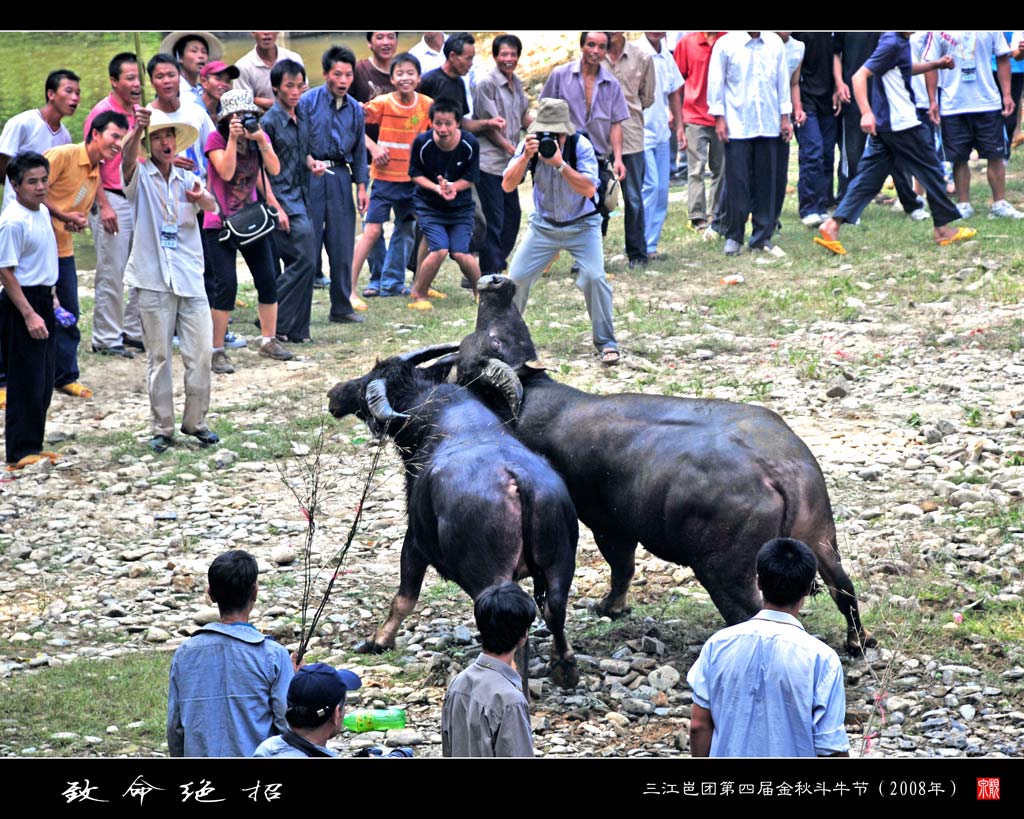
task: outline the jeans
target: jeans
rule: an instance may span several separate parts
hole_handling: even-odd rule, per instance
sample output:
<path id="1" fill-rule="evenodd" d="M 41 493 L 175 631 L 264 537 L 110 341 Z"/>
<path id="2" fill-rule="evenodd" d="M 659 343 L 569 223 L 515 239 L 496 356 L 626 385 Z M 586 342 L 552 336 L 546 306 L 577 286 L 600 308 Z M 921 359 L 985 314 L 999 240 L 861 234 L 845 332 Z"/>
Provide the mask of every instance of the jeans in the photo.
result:
<path id="1" fill-rule="evenodd" d="M 663 142 L 645 149 L 645 173 L 642 193 L 644 210 L 644 223 L 646 251 L 649 255 L 656 252 L 667 211 L 670 182 L 670 142 Z"/>
<path id="2" fill-rule="evenodd" d="M 508 193 L 501 189 L 502 177 L 481 171 L 479 180 L 476 186 L 486 222 L 486 241 L 480 251 L 480 267 L 483 275 L 500 272 L 506 268 L 508 257 L 514 247 L 521 221 L 521 212 L 518 189 Z"/>
<path id="3" fill-rule="evenodd" d="M 799 147 L 799 168 L 798 191 L 799 213 L 801 218 L 814 214 L 825 214 L 831 205 L 836 132 L 835 117 L 807 110 L 805 123 L 796 130 Z"/>
<path id="4" fill-rule="evenodd" d="M 80 330 L 78 321 L 67 328 L 57 322 L 54 332 L 56 339 L 56 360 L 54 386 L 59 388 L 78 381 L 80 377 L 77 355 L 80 339 Z M 78 280 L 74 256 L 58 258 L 58 279 L 56 287 L 56 293 L 60 306 L 72 313 L 77 320 L 80 316 L 80 308 L 78 294 Z"/>
<path id="5" fill-rule="evenodd" d="M 642 191 L 645 173 L 645 156 L 643 151 L 623 155 L 622 159 L 626 169 L 626 176 L 622 184 L 624 207 L 625 250 L 629 261 L 642 261 L 647 259 L 644 219 L 644 211 Z"/>
<path id="6" fill-rule="evenodd" d="M 605 275 L 603 252 L 600 229 L 601 217 L 596 213 L 564 227 L 554 226 L 534 212 L 529 219 L 527 230 L 510 264 L 509 276 L 517 285 L 514 301 L 521 314 L 525 311 L 530 289 L 559 251 L 564 250 L 570 253 L 579 267 L 576 285 L 583 293 L 592 323 L 594 345 L 599 350 L 617 348 L 612 317 L 612 290 Z"/>
<path id="7" fill-rule="evenodd" d="M 869 138 L 859 164 L 857 174 L 850 183 L 846 194 L 833 215 L 839 221 L 855 222 L 882 187 L 893 166 L 902 173 L 915 176 L 925 188 L 934 226 L 939 228 L 961 217 L 946 191 L 945 182 L 933 148 L 928 142 L 924 127 L 916 126 L 907 130 L 896 132 L 881 132 Z"/>

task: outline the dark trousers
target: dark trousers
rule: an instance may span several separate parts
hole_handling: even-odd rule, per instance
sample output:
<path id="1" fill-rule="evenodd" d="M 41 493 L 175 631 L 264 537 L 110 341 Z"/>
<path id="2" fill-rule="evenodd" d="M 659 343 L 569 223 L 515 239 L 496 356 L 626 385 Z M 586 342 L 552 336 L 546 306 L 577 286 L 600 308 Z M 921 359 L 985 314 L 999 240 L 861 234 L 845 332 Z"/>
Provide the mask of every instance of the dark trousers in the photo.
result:
<path id="1" fill-rule="evenodd" d="M 277 302 L 276 266 L 271 238 L 264 236 L 248 244 L 237 247 L 233 242 L 223 242 L 219 240 L 221 230 L 203 228 L 202 235 L 206 268 L 204 275 L 204 284 L 209 304 L 212 309 L 231 312 L 235 309 L 238 284 L 236 267 L 237 253 L 241 253 L 252 276 L 260 304 L 273 304 Z"/>
<path id="2" fill-rule="evenodd" d="M 314 259 L 316 254 L 312 223 L 308 216 L 304 214 L 289 214 L 290 232 L 286 233 L 279 229 L 272 234 L 275 253 L 285 266 L 277 280 L 278 313 L 277 332 L 290 338 L 303 339 L 310 337 L 311 306 L 316 272 Z"/>
<path id="3" fill-rule="evenodd" d="M 74 256 L 58 258 L 58 281 L 56 287 L 57 298 L 61 306 L 75 316 L 76 322 L 69 327 L 57 325 L 54 334 L 56 338 L 56 354 L 55 387 L 59 388 L 78 381 L 80 377 L 77 355 L 81 336 L 78 320 L 80 316 L 77 273 Z M 5 355 L 5 360 L 9 362 L 10 358 Z"/>
<path id="4" fill-rule="evenodd" d="M 508 193 L 501 189 L 502 176 L 481 172 L 476 187 L 486 222 L 486 240 L 480 250 L 480 267 L 482 274 L 499 273 L 507 267 L 507 261 L 516 241 L 521 221 L 521 211 L 518 188 Z"/>
<path id="5" fill-rule="evenodd" d="M 641 151 L 636 153 L 624 154 L 622 158 L 626 169 L 626 176 L 622 184 L 624 207 L 624 225 L 626 254 L 630 261 L 642 261 L 647 260 L 643 202 L 642 191 L 646 167 L 645 154 Z"/>
<path id="6" fill-rule="evenodd" d="M 1020 107 L 1022 100 L 1022 92 L 1024 92 L 1024 73 L 1012 73 L 1011 78 L 1010 95 L 1015 104 L 1015 110 L 1008 116 L 1004 117 L 1004 125 L 1006 133 L 1007 145 L 1007 156 L 1011 150 L 1010 146 L 1019 123 Z M 997 88 L 998 86 L 998 75 L 994 72 Z"/>
<path id="7" fill-rule="evenodd" d="M 775 228 L 781 231 L 781 217 L 788 180 L 788 172 L 790 153 L 790 143 L 780 137 L 775 142 L 776 155 L 775 202 Z M 802 168 L 800 173 L 801 179 L 803 175 Z"/>
<path id="8" fill-rule="evenodd" d="M 5 417 L 6 461 L 13 464 L 26 455 L 39 453 L 43 447 L 46 417 L 54 386 L 56 355 L 56 327 L 52 298 L 52 288 L 48 286 L 23 287 L 23 292 L 30 306 L 44 320 L 49 336 L 44 340 L 33 339 L 29 334 L 23 317 L 4 292 L 0 294 L 0 322 L 4 330 L 0 342 L 4 358 L 9 364 L 7 376 L 9 389 Z"/>
<path id="9" fill-rule="evenodd" d="M 334 166 L 332 174 L 310 177 L 310 214 L 317 257 L 321 246 L 326 247 L 330 268 L 330 316 L 337 317 L 353 313 L 350 301 L 351 291 L 351 269 L 353 257 L 355 229 L 355 208 L 353 200 L 352 181 L 349 170 L 342 166 Z"/>
<path id="10" fill-rule="evenodd" d="M 880 189 L 894 166 L 898 172 L 917 178 L 925 188 L 934 226 L 941 227 L 961 217 L 947 193 L 941 168 L 932 145 L 928 143 L 925 129 L 919 125 L 907 130 L 895 132 L 881 132 L 868 139 L 864 153 L 860 159 L 857 176 L 850 182 L 847 192 L 833 216 L 839 221 L 855 222 Z"/>
<path id="11" fill-rule="evenodd" d="M 843 104 L 840 126 L 840 166 L 837 196 L 840 200 L 844 198 L 850 182 L 857 175 L 860 161 L 865 149 L 867 135 L 860 128 L 860 111 L 855 103 Z M 908 214 L 919 207 L 918 199 L 913 190 L 911 179 L 900 170 L 891 168 L 887 174 L 892 176 L 898 198 L 904 210 Z"/>
<path id="12" fill-rule="evenodd" d="M 731 139 L 725 143 L 725 217 L 726 237 L 742 244 L 748 215 L 752 221 L 751 248 L 760 248 L 770 241 L 776 219 L 777 150 L 775 137 L 757 137 L 749 139 Z"/>
<path id="13" fill-rule="evenodd" d="M 798 190 L 799 214 L 801 218 L 814 214 L 825 214 L 832 203 L 832 187 L 836 134 L 835 116 L 808 111 L 805 123 L 797 129 L 799 169 Z"/>

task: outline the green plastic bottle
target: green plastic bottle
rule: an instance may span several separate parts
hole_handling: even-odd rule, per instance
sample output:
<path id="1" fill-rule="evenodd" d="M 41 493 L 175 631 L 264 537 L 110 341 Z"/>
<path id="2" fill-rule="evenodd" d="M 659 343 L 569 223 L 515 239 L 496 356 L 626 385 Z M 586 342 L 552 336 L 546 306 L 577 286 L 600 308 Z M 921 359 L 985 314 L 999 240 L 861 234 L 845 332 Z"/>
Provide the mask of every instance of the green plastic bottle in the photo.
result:
<path id="1" fill-rule="evenodd" d="M 379 731 L 404 728 L 406 724 L 406 717 L 405 710 L 400 708 L 389 708 L 387 709 L 361 709 L 346 713 L 343 720 L 344 727 L 349 731 L 356 732 Z"/>

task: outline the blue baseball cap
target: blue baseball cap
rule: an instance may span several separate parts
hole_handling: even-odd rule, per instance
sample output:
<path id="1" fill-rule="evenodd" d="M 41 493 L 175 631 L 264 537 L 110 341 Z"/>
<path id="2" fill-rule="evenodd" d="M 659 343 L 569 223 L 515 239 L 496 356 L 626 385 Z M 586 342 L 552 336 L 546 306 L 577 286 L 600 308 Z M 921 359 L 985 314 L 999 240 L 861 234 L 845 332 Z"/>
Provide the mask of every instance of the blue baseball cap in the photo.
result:
<path id="1" fill-rule="evenodd" d="M 312 709 L 321 717 L 345 701 L 346 692 L 361 688 L 361 681 L 358 675 L 350 671 L 336 669 L 325 663 L 318 662 L 301 667 L 293 678 L 288 690 L 288 706 L 298 706 Z"/>

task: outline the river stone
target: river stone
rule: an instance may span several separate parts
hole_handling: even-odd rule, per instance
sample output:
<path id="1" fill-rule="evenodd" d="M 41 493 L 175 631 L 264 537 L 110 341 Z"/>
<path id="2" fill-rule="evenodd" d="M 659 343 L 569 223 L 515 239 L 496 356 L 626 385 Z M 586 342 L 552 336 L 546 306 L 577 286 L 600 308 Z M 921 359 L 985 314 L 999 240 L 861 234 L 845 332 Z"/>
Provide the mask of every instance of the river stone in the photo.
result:
<path id="1" fill-rule="evenodd" d="M 271 560 L 278 565 L 291 565 L 297 558 L 296 551 L 291 547 L 286 545 L 282 545 L 274 548 L 271 553 Z"/>
<path id="2" fill-rule="evenodd" d="M 194 623 L 200 626 L 204 626 L 210 623 L 219 622 L 220 618 L 219 608 L 207 606 L 199 609 L 194 615 L 192 619 Z"/>
<path id="3" fill-rule="evenodd" d="M 655 688 L 664 691 L 674 688 L 679 681 L 681 676 L 679 672 L 671 666 L 666 665 L 660 667 L 653 671 L 648 675 L 649 684 Z"/>
<path id="4" fill-rule="evenodd" d="M 921 517 L 924 513 L 922 509 L 917 505 L 912 503 L 898 505 L 894 510 L 895 516 L 899 519 L 907 520 Z"/>
<path id="5" fill-rule="evenodd" d="M 621 660 L 608 659 L 600 660 L 599 669 L 608 675 L 620 677 L 627 675 L 631 671 L 629 662 Z"/>
<path id="6" fill-rule="evenodd" d="M 164 629 L 154 626 L 150 626 L 146 632 L 144 639 L 146 642 L 159 643 L 166 642 L 171 639 L 172 635 Z"/>

